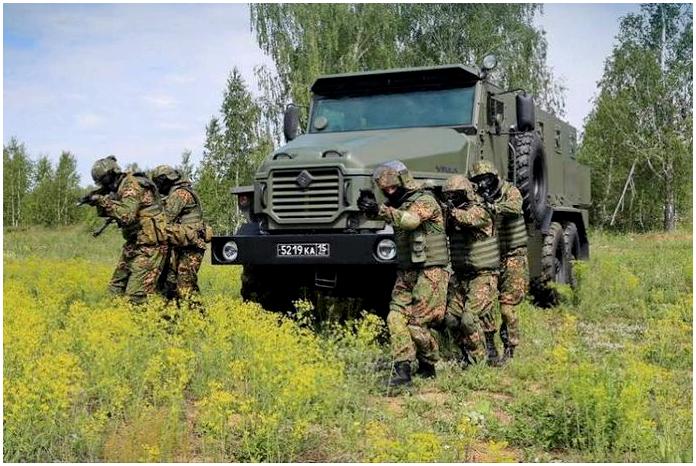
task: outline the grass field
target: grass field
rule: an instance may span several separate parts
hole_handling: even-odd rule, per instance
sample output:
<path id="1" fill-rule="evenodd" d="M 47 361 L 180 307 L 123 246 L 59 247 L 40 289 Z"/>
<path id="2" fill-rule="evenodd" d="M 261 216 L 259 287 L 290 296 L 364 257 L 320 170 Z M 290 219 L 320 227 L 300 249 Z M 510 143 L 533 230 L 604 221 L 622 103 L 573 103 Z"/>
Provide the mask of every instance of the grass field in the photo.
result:
<path id="1" fill-rule="evenodd" d="M 374 363 L 388 353 L 376 337 L 383 331 L 381 321 L 372 316 L 314 333 L 303 326 L 303 320 L 281 319 L 239 299 L 239 268 L 204 265 L 200 279 L 208 314 L 165 305 L 156 298 L 143 308 L 133 308 L 121 300 L 113 300 L 104 292 L 121 245 L 117 231 L 111 231 L 94 240 L 83 226 L 59 230 L 32 229 L 4 232 L 4 461 L 80 461 L 391 461 L 591 461 L 692 462 L 692 244 L 690 231 L 669 235 L 592 235 L 592 260 L 578 266 L 579 286 L 576 292 L 564 290 L 564 304 L 546 311 L 526 304 L 521 308 L 522 343 L 514 361 L 504 368 L 477 367 L 465 372 L 447 361 L 439 363 L 437 380 L 418 380 L 411 390 L 389 397 Z"/>

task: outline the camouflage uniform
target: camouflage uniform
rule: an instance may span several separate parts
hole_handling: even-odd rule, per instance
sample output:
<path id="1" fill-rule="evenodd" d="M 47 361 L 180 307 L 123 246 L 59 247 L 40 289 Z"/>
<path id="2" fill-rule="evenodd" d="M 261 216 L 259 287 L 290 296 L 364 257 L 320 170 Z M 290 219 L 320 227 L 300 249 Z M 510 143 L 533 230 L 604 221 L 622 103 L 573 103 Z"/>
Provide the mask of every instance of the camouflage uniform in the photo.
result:
<path id="1" fill-rule="evenodd" d="M 502 322 L 500 329 L 500 335 L 506 347 L 516 347 L 519 342 L 519 333 L 516 306 L 521 303 L 528 290 L 529 276 L 527 257 L 528 257 L 526 241 L 523 245 L 521 240 L 512 245 L 501 236 L 501 274 L 499 286 L 499 297 Z M 504 180 L 501 187 L 500 198 L 495 201 L 494 208 L 497 214 L 497 223 L 501 223 L 509 219 L 520 219 L 523 223 L 522 197 L 520 192 L 514 185 Z"/>
<path id="2" fill-rule="evenodd" d="M 193 189 L 190 182 L 183 179 L 178 170 L 166 165 L 161 165 L 152 170 L 151 175 L 161 194 L 166 195 L 163 201 L 168 224 L 168 236 L 170 243 L 170 254 L 167 267 L 165 293 L 169 297 L 176 296 L 180 298 L 188 297 L 199 292 L 197 277 L 206 248 L 206 232 L 207 226 L 204 221 L 200 199 Z"/>
<path id="3" fill-rule="evenodd" d="M 173 247 L 170 256 L 170 269 L 174 276 L 175 289 L 178 297 L 184 297 L 199 292 L 197 277 L 205 252 L 206 244 L 200 236 L 192 240 L 192 244 L 188 246 Z M 164 201 L 167 220 L 171 223 L 178 223 L 183 215 L 200 208 L 200 202 L 193 192 L 189 182 L 178 182 L 172 189 Z M 169 276 L 168 281 L 173 280 Z"/>
<path id="4" fill-rule="evenodd" d="M 450 241 L 452 266 L 455 272 L 450 282 L 448 293 L 447 311 L 460 325 L 451 330 L 456 341 L 461 347 L 465 363 L 473 361 L 467 359 L 467 352 L 472 354 L 475 359 L 483 360 L 482 332 L 496 331 L 495 314 L 497 295 L 499 257 L 497 253 L 497 243 L 494 236 L 494 226 L 492 214 L 484 207 L 480 198 L 476 196 L 469 181 L 461 175 L 455 175 L 448 180 L 443 190 L 445 195 L 454 191 L 461 191 L 467 193 L 467 203 L 448 209 L 447 231 Z"/>
<path id="5" fill-rule="evenodd" d="M 167 252 L 166 233 L 165 229 L 166 221 L 159 200 L 159 196 L 155 186 L 144 174 L 127 172 L 120 175 L 114 196 L 95 196 L 95 203 L 101 215 L 115 219 L 122 231 L 123 236 L 126 241 L 109 285 L 109 291 L 115 294 L 127 296 L 131 302 L 142 303 L 148 295 L 156 292 L 158 281 L 163 268 Z"/>
<path id="6" fill-rule="evenodd" d="M 380 205 L 375 215 L 394 226 L 398 255 L 398 269 L 387 319 L 393 355 L 397 367 L 405 368 L 408 373 L 407 378 L 410 382 L 410 365 L 417 360 L 421 363 L 418 367 L 428 367 L 434 377 L 434 364 L 439 358 L 438 345 L 429 328 L 443 320 L 446 307 L 447 284 L 449 279 L 447 246 L 443 213 L 438 201 L 413 180 L 403 164 L 395 161 L 382 165 L 375 170 L 374 178 L 377 185 L 383 190 L 396 186 L 403 188 L 403 195 L 398 201 Z M 388 204 L 398 204 L 397 208 Z"/>
<path id="7" fill-rule="evenodd" d="M 499 284 L 499 296 L 501 319 L 500 335 L 505 348 L 505 358 L 512 358 L 515 347 L 519 344 L 518 321 L 515 308 L 523 299 L 527 291 L 528 284 L 527 243 L 527 233 L 523 213 L 521 192 L 512 184 L 499 178 L 496 170 L 490 162 L 483 161 L 474 165 L 472 172 L 472 177 L 494 176 L 497 181 L 497 187 L 487 200 L 492 206 L 495 216 L 495 226 L 498 235 L 501 258 L 501 274 Z"/>

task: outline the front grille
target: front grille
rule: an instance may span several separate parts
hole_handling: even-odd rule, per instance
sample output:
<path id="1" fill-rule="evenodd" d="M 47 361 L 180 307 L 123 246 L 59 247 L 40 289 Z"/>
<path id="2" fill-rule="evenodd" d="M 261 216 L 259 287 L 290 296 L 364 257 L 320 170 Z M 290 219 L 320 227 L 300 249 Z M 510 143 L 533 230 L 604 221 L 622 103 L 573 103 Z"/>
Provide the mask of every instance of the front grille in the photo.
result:
<path id="1" fill-rule="evenodd" d="M 304 219 L 312 221 L 330 220 L 334 218 L 339 208 L 340 194 L 340 174 L 337 168 L 314 168 L 310 169 L 278 170 L 271 173 L 271 210 L 279 220 L 296 221 Z"/>

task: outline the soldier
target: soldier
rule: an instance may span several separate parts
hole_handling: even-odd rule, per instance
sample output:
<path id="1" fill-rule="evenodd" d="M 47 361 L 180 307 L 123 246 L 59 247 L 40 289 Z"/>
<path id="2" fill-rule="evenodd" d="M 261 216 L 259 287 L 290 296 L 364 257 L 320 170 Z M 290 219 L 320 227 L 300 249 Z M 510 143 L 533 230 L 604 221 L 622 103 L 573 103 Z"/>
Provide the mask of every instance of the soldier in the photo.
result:
<path id="1" fill-rule="evenodd" d="M 373 173 L 374 181 L 388 199 L 387 203 L 378 205 L 373 194 L 361 196 L 358 202 L 359 209 L 369 216 L 383 219 L 394 226 L 398 260 L 396 281 L 393 290 L 387 322 L 390 333 L 395 375 L 388 381 L 390 386 L 411 384 L 411 365 L 418 360 L 419 364 L 417 374 L 426 377 L 435 377 L 435 364 L 439 357 L 437 343 L 429 329 L 442 321 L 445 313 L 447 286 L 449 275 L 447 267 L 449 261 L 443 213 L 436 199 L 413 179 L 405 165 L 399 161 L 391 161 L 377 167 Z"/>
<path id="2" fill-rule="evenodd" d="M 494 221 L 492 213 L 483 207 L 483 202 L 476 194 L 470 181 L 464 175 L 455 175 L 448 179 L 443 189 L 443 194 L 448 203 L 447 216 L 447 233 L 449 237 L 452 265 L 454 272 L 448 292 L 447 312 L 448 316 L 447 322 L 462 353 L 462 364 L 465 368 L 476 361 L 482 359 L 480 327 L 484 331 L 488 365 L 498 364 L 498 356 L 493 339 L 496 329 L 494 312 L 498 293 L 498 273 L 500 262 L 497 238 L 494 233 Z"/>
<path id="3" fill-rule="evenodd" d="M 160 165 L 153 170 L 151 174 L 153 180 L 162 196 L 166 196 L 163 200 L 165 213 L 169 224 L 170 248 L 166 279 L 170 288 L 178 298 L 184 298 L 199 293 L 197 275 L 200 268 L 206 247 L 205 235 L 206 231 L 200 199 L 188 180 L 184 179 L 178 171 L 168 165 Z"/>
<path id="4" fill-rule="evenodd" d="M 163 268 L 167 250 L 166 221 L 156 187 L 145 174 L 129 172 L 122 173 L 114 155 L 95 161 L 91 172 L 93 181 L 110 195 L 93 194 L 89 200 L 90 205 L 96 206 L 100 216 L 114 219 L 121 229 L 125 241 L 120 258 L 109 285 L 110 292 L 119 295 L 125 294 L 132 303 L 142 303 L 149 294 L 156 292 L 157 283 Z"/>
<path id="5" fill-rule="evenodd" d="M 491 204 L 496 216 L 496 227 L 498 231 L 501 259 L 501 273 L 499 285 L 499 299 L 502 322 L 500 329 L 500 336 L 504 346 L 504 354 L 501 362 L 505 362 L 513 357 L 515 348 L 519 342 L 518 320 L 516 308 L 522 301 L 527 291 L 529 276 L 527 260 L 527 234 L 522 207 L 522 197 L 520 192 L 512 183 L 500 179 L 494 166 L 489 161 L 479 161 L 472 167 L 471 180 L 477 184 L 479 193 L 487 202 Z"/>

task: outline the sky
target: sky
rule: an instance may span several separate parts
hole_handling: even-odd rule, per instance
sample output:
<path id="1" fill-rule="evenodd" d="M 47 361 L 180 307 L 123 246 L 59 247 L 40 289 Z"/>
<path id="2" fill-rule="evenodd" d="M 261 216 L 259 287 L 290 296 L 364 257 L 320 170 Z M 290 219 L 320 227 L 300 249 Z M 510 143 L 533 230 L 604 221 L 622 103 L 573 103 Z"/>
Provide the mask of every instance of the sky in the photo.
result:
<path id="1" fill-rule="evenodd" d="M 3 4 L 3 140 L 6 144 L 12 136 L 25 143 L 33 159 L 45 154 L 55 161 L 64 149 L 76 155 L 82 185 L 90 184 L 90 167 L 97 158 L 115 153 L 122 167 L 134 161 L 144 167 L 178 163 L 183 149 L 191 149 L 196 163 L 202 153 L 206 123 L 217 114 L 228 73 L 236 66 L 252 91 L 256 93 L 255 67 L 273 63 L 257 46 L 250 30 L 248 6 L 243 4 Z M 606 59 L 611 52 L 621 16 L 640 8 L 634 4 L 546 4 L 536 23 L 545 30 L 548 43 L 548 63 L 555 75 L 566 87 L 566 120 L 581 130 Z"/>

